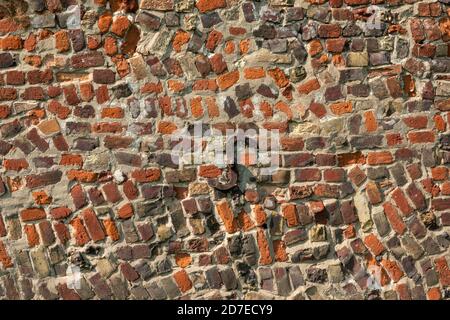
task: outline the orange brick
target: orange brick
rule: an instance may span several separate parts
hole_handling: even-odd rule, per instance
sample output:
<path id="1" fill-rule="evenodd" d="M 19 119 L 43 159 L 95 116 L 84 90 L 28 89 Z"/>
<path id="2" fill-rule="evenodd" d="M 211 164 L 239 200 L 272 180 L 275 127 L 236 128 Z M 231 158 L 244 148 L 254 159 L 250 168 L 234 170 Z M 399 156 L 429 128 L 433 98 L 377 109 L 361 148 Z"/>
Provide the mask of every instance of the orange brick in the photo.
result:
<path id="1" fill-rule="evenodd" d="M 300 94 L 308 94 L 313 91 L 317 90 L 320 88 L 320 84 L 316 77 L 303 83 L 298 86 L 297 89 Z"/>
<path id="2" fill-rule="evenodd" d="M 29 208 L 27 209 L 23 209 L 20 213 L 21 220 L 25 222 L 38 220 L 46 218 L 46 213 L 44 209 L 40 208 Z"/>
<path id="3" fill-rule="evenodd" d="M 2 50 L 18 50 L 22 49 L 22 39 L 18 36 L 10 35 L 1 39 L 1 46 Z"/>
<path id="4" fill-rule="evenodd" d="M 81 155 L 73 154 L 62 154 L 61 156 L 60 165 L 69 166 L 80 166 L 80 168 L 83 164 L 83 160 Z"/>
<path id="5" fill-rule="evenodd" d="M 293 227 L 298 225 L 299 223 L 296 206 L 295 204 L 284 204 L 281 208 L 283 216 L 286 220 L 288 227 Z"/>
<path id="6" fill-rule="evenodd" d="M 214 165 L 201 165 L 199 169 L 199 176 L 207 178 L 216 178 L 218 177 L 222 174 L 222 170 L 216 166 Z"/>
<path id="7" fill-rule="evenodd" d="M 400 268 L 398 264 L 394 261 L 383 259 L 381 263 L 382 265 L 386 270 L 394 282 L 398 282 L 404 275 L 403 271 Z"/>
<path id="8" fill-rule="evenodd" d="M 175 281 L 180 289 L 182 293 L 189 291 L 192 287 L 192 283 L 186 271 L 184 269 L 174 273 L 174 275 L 173 276 Z"/>
<path id="9" fill-rule="evenodd" d="M 388 151 L 381 151 L 379 152 L 369 152 L 367 158 L 367 163 L 370 165 L 375 165 L 388 164 L 393 163 L 394 160 L 392 154 Z"/>
<path id="10" fill-rule="evenodd" d="M 123 118 L 124 116 L 124 111 L 122 108 L 118 107 L 106 107 L 108 108 L 103 108 L 101 112 L 101 117 L 104 118 Z"/>
<path id="11" fill-rule="evenodd" d="M 224 224 L 227 233 L 231 234 L 236 232 L 238 230 L 238 226 L 237 221 L 234 217 L 234 215 L 226 199 L 224 199 L 216 203 L 216 208 L 217 212 Z"/>
<path id="12" fill-rule="evenodd" d="M 205 100 L 205 102 L 207 106 L 208 114 L 209 118 L 212 118 L 219 117 L 220 114 L 219 109 L 217 105 L 215 97 L 206 97 Z"/>
<path id="13" fill-rule="evenodd" d="M 274 240 L 273 242 L 273 246 L 275 258 L 275 260 L 280 262 L 284 262 L 288 260 L 288 255 L 286 252 L 286 246 L 283 240 Z"/>
<path id="14" fill-rule="evenodd" d="M 244 69 L 244 77 L 247 79 L 258 79 L 263 78 L 265 77 L 265 73 L 264 68 L 260 67 L 256 67 L 250 68 L 250 67 Z"/>
<path id="15" fill-rule="evenodd" d="M 191 107 L 191 112 L 193 117 L 195 118 L 199 118 L 203 116 L 202 99 L 201 97 L 196 97 L 192 99 L 191 99 L 190 103 Z"/>
<path id="16" fill-rule="evenodd" d="M 70 42 L 69 37 L 67 31 L 63 30 L 59 31 L 54 34 L 55 38 L 55 46 L 58 52 L 64 52 L 70 50 Z"/>
<path id="17" fill-rule="evenodd" d="M 116 241 L 120 239 L 120 236 L 117 228 L 115 222 L 111 219 L 107 219 L 102 221 L 107 235 L 114 241 Z"/>
<path id="18" fill-rule="evenodd" d="M 377 122 L 373 111 L 369 111 L 364 113 L 365 123 L 365 125 L 367 132 L 373 132 L 377 130 L 378 126 L 377 127 Z"/>
<path id="19" fill-rule="evenodd" d="M 269 76 L 273 78 L 278 87 L 282 88 L 287 86 L 289 84 L 289 80 L 285 74 L 281 69 L 277 67 L 277 68 L 269 70 L 267 72 Z"/>
<path id="20" fill-rule="evenodd" d="M 348 102 L 341 102 L 333 103 L 330 107 L 331 111 L 336 115 L 341 115 L 347 113 L 351 113 L 353 109 L 352 104 L 349 100 Z"/>
<path id="21" fill-rule="evenodd" d="M 24 158 L 20 159 L 7 159 L 3 160 L 3 167 L 7 170 L 16 171 L 20 171 L 29 167 L 29 165 L 26 159 Z"/>
<path id="22" fill-rule="evenodd" d="M 158 125 L 158 132 L 164 134 L 170 134 L 172 133 L 178 129 L 176 125 L 172 122 L 164 121 L 160 121 Z"/>
<path id="23" fill-rule="evenodd" d="M 158 168 L 148 168 L 146 169 L 140 169 L 133 171 L 131 175 L 133 179 L 135 179 L 137 183 L 142 183 L 158 181 L 160 179 L 161 175 L 161 170 Z"/>
<path id="24" fill-rule="evenodd" d="M 437 180 L 438 181 L 443 180 L 447 180 L 449 176 L 448 170 L 447 167 L 441 166 L 439 167 L 435 167 L 431 169 L 432 176 L 433 180 Z"/>
<path id="25" fill-rule="evenodd" d="M 190 36 L 191 35 L 187 32 L 180 29 L 180 30 L 177 31 L 174 37 L 172 45 L 174 49 L 176 52 L 180 52 L 182 48 L 182 46 L 189 42 Z"/>
<path id="26" fill-rule="evenodd" d="M 182 268 L 185 268 L 191 264 L 192 260 L 192 258 L 188 253 L 180 252 L 175 255 L 175 261 L 178 266 Z"/>
<path id="27" fill-rule="evenodd" d="M 134 212 L 133 205 L 132 207 L 131 203 L 128 203 L 119 208 L 118 213 L 119 218 L 124 219 L 128 219 L 132 217 Z"/>
<path id="28" fill-rule="evenodd" d="M 98 174 L 94 172 L 85 170 L 68 170 L 66 174 L 69 180 L 76 180 L 76 181 L 89 183 L 90 182 L 94 182 L 97 180 Z"/>
<path id="29" fill-rule="evenodd" d="M 37 245 L 39 245 L 39 235 L 36 229 L 34 224 L 30 225 L 25 225 L 24 227 L 24 231 L 27 237 L 28 245 L 29 247 L 33 247 Z"/>
<path id="30" fill-rule="evenodd" d="M 259 263 L 261 265 L 267 265 L 271 264 L 273 260 L 270 251 L 269 244 L 266 237 L 264 229 L 260 228 L 259 228 L 257 232 L 257 242 L 260 254 Z"/>
<path id="31" fill-rule="evenodd" d="M 225 90 L 232 86 L 238 81 L 240 76 L 238 70 L 236 70 L 220 75 L 217 79 L 217 83 L 220 89 L 224 91 Z"/>
<path id="32" fill-rule="evenodd" d="M 364 238 L 364 242 L 365 244 L 375 256 L 377 256 L 384 252 L 385 249 L 383 245 L 379 240 L 374 234 L 370 234 Z"/>
<path id="33" fill-rule="evenodd" d="M 393 229 L 397 234 L 401 235 L 405 232 L 406 228 L 406 226 L 402 219 L 398 214 L 396 209 L 395 208 L 391 203 L 387 202 L 383 204 L 383 206 L 384 212 L 387 218 Z"/>

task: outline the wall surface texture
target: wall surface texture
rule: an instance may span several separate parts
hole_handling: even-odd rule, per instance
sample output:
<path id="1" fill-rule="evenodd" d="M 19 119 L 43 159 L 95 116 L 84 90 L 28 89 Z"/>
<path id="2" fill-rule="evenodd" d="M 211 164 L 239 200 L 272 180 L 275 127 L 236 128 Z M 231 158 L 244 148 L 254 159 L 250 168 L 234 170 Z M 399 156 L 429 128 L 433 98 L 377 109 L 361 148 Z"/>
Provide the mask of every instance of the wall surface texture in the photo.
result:
<path id="1" fill-rule="evenodd" d="M 448 299 L 450 295 L 450 186 L 449 175 L 450 153 L 450 13 L 449 0 L 254 0 L 0 0 L 0 299 L 256 299 Z M 247 147 L 231 154 L 229 166 L 202 157 L 213 143 L 221 146 L 226 132 L 237 129 L 248 130 Z M 183 152 L 184 166 L 178 164 L 179 141 L 192 141 L 195 162 L 189 162 L 189 154 Z M 251 149 L 252 142 L 262 141 L 263 132 L 272 134 L 267 151 Z"/>

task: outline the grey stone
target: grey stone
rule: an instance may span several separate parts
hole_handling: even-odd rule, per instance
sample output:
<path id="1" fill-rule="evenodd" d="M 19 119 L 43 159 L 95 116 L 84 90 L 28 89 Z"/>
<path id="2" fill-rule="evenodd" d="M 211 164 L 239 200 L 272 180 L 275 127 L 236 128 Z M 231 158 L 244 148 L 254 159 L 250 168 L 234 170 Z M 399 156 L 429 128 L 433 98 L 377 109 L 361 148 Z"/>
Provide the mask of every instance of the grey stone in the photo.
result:
<path id="1" fill-rule="evenodd" d="M 394 178 L 398 186 L 402 186 L 406 184 L 407 182 L 406 175 L 403 166 L 399 163 L 398 163 L 389 169 Z"/>
<path id="2" fill-rule="evenodd" d="M 39 247 L 38 249 L 30 252 L 31 259 L 32 259 L 35 270 L 39 275 L 42 278 L 46 277 L 50 275 L 50 268 L 46 257 L 45 248 L 43 247 Z"/>
<path id="3" fill-rule="evenodd" d="M 275 268 L 274 269 L 274 273 L 277 286 L 277 291 L 279 295 L 284 296 L 288 296 L 292 289 L 291 288 L 287 271 L 287 269 L 282 267 L 277 267 Z"/>
<path id="4" fill-rule="evenodd" d="M 269 291 L 274 291 L 273 280 L 273 276 L 272 271 L 270 268 L 262 267 L 258 269 L 258 272 L 260 280 L 260 285 L 261 289 Z"/>
<path id="5" fill-rule="evenodd" d="M 225 269 L 220 271 L 220 276 L 225 286 L 226 290 L 233 290 L 238 288 L 238 281 L 232 268 L 227 268 Z"/>
<path id="6" fill-rule="evenodd" d="M 172 277 L 173 276 L 167 276 L 169 277 L 162 278 L 160 281 L 161 284 L 169 299 L 174 299 L 178 297 L 181 294 L 177 286 Z"/>
<path id="7" fill-rule="evenodd" d="M 162 300 L 167 298 L 167 296 L 163 289 L 155 282 L 157 281 L 154 281 L 152 282 L 146 286 L 147 291 L 148 291 L 153 299 L 158 300 Z"/>
<path id="8" fill-rule="evenodd" d="M 135 286 L 137 287 L 133 287 L 130 289 L 131 293 L 136 300 L 148 300 L 148 299 L 150 296 L 146 289 L 144 287 L 140 286 Z"/>
<path id="9" fill-rule="evenodd" d="M 222 280 L 218 270 L 215 266 L 205 271 L 206 278 L 211 289 L 220 289 L 222 285 Z"/>
<path id="10" fill-rule="evenodd" d="M 406 251 L 416 260 L 422 256 L 424 252 L 424 251 L 421 247 L 412 237 L 408 235 L 404 235 L 401 240 L 402 246 L 405 247 Z"/>
<path id="11" fill-rule="evenodd" d="M 329 265 L 328 268 L 328 272 L 329 278 L 332 283 L 339 283 L 343 281 L 344 280 L 344 276 L 341 265 L 339 264 L 335 264 L 333 265 Z"/>
<path id="12" fill-rule="evenodd" d="M 378 232 L 381 237 L 382 235 L 382 237 L 386 235 L 390 232 L 390 226 L 385 216 L 384 212 L 380 209 L 375 212 L 372 213 L 372 217 Z"/>
<path id="13" fill-rule="evenodd" d="M 438 244 L 434 239 L 429 236 L 425 240 L 421 242 L 421 246 L 423 247 L 425 251 L 428 255 L 432 255 L 439 254 L 441 251 Z"/>
<path id="14" fill-rule="evenodd" d="M 35 16 L 31 18 L 31 24 L 32 28 L 38 29 L 45 28 L 52 28 L 56 26 L 55 19 L 55 14 L 51 13 L 44 13 L 46 14 L 35 15 Z"/>
<path id="15" fill-rule="evenodd" d="M 406 256 L 402 258 L 401 262 L 403 269 L 409 278 L 413 278 L 417 273 L 417 270 L 414 265 L 414 259 L 410 256 Z"/>
<path id="16" fill-rule="evenodd" d="M 92 299 L 95 295 L 88 283 L 84 277 L 81 277 L 80 280 L 79 287 L 75 287 L 75 289 L 78 294 L 82 300 L 87 300 Z"/>

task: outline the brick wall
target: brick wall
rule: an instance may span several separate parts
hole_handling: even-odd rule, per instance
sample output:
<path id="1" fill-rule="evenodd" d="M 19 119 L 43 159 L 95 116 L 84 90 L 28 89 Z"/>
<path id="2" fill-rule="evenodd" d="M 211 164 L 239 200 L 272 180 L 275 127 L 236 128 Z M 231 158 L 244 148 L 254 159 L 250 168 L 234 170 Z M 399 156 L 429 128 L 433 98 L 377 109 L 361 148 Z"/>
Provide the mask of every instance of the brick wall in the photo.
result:
<path id="1" fill-rule="evenodd" d="M 181 297 L 201 298 L 388 299 L 441 299 L 449 297 L 450 155 L 450 47 L 449 1 L 383 0 L 269 0 L 253 1 L 231 0 L 1 0 L 0 5 L 0 298 L 12 299 L 173 299 Z M 215 129 L 213 137 L 204 135 L 193 155 L 198 155 L 229 129 L 254 129 L 256 140 L 264 130 L 280 134 L 272 148 L 279 165 L 269 174 L 264 173 L 265 164 L 249 151 L 227 167 L 209 160 L 179 166 L 172 156 L 177 145 L 174 135 L 187 127 L 179 139 L 189 137 L 200 122 L 200 133 Z"/>

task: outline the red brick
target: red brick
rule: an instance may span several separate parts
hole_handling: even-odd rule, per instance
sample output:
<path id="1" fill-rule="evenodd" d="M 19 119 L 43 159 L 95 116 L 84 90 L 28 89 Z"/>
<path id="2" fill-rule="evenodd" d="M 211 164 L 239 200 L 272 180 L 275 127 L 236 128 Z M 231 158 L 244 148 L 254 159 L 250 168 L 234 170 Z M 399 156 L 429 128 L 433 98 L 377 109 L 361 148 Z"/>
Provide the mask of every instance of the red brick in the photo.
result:
<path id="1" fill-rule="evenodd" d="M 225 0 L 199 0 L 197 1 L 196 2 L 196 6 L 201 13 L 203 13 L 214 10 L 222 8 L 225 8 L 226 6 L 227 5 Z"/>
<path id="2" fill-rule="evenodd" d="M 216 178 L 218 177 L 222 174 L 222 170 L 216 166 L 214 165 L 201 165 L 199 169 L 199 176 L 206 178 Z"/>
<path id="3" fill-rule="evenodd" d="M 318 78 L 315 78 L 304 82 L 297 87 L 298 92 L 301 94 L 308 94 L 313 91 L 317 90 L 320 88 L 320 84 L 317 79 Z"/>
<path id="4" fill-rule="evenodd" d="M 289 80 L 286 76 L 284 72 L 279 68 L 275 68 L 275 69 L 268 70 L 267 73 L 269 76 L 273 78 L 278 87 L 282 88 L 287 86 L 289 84 Z"/>
<path id="5" fill-rule="evenodd" d="M 402 219 L 398 214 L 396 209 L 395 208 L 391 203 L 387 202 L 383 204 L 383 206 L 384 212 L 386 216 L 394 231 L 400 235 L 404 233 L 406 228 L 405 224 Z"/>
<path id="6" fill-rule="evenodd" d="M 237 70 L 233 71 L 232 71 L 219 76 L 217 79 L 217 83 L 219 88 L 223 91 L 234 85 L 239 79 L 239 71 Z"/>
<path id="7" fill-rule="evenodd" d="M 441 166 L 439 167 L 435 167 L 431 169 L 432 176 L 433 180 L 437 181 L 446 180 L 448 179 L 449 175 L 447 167 Z"/>
<path id="8" fill-rule="evenodd" d="M 125 16 L 117 16 L 113 21 L 111 28 L 111 32 L 112 32 L 117 35 L 117 36 L 122 37 L 124 36 L 127 30 L 130 26 L 131 24 L 127 17 Z"/>
<path id="9" fill-rule="evenodd" d="M 434 260 L 434 261 L 436 268 L 437 271 L 439 275 L 439 279 L 442 286 L 446 287 L 450 286 L 450 271 L 445 255 L 441 257 Z"/>
<path id="10" fill-rule="evenodd" d="M 405 216 L 409 216 L 413 211 L 412 207 L 410 206 L 406 197 L 404 193 L 400 188 L 396 188 L 392 193 L 392 198 L 397 206 L 403 214 Z"/>
<path id="11" fill-rule="evenodd" d="M 30 225 L 25 225 L 24 227 L 24 231 L 27 237 L 28 245 L 29 247 L 33 247 L 39 245 L 40 242 L 39 235 L 34 224 Z"/>
<path id="12" fill-rule="evenodd" d="M 296 181 L 320 181 L 321 179 L 321 173 L 319 169 L 313 168 L 306 168 L 304 169 L 300 169 L 296 170 L 295 174 L 296 176 Z"/>
<path id="13" fill-rule="evenodd" d="M 114 241 L 116 241 L 120 239 L 119 231 L 118 230 L 114 221 L 115 220 L 110 219 L 106 219 L 102 221 L 107 235 Z"/>
<path id="14" fill-rule="evenodd" d="M 70 191 L 70 193 L 73 200 L 74 205 L 76 209 L 79 209 L 87 205 L 87 199 L 82 187 L 81 186 L 80 184 L 76 184 Z"/>
<path id="15" fill-rule="evenodd" d="M 133 207 L 131 203 L 127 203 L 119 208 L 118 213 L 119 218 L 124 219 L 128 219 L 132 217 L 134 212 L 134 211 Z"/>
<path id="16" fill-rule="evenodd" d="M 25 73 L 20 71 L 12 70 L 13 71 L 8 71 L 6 74 L 6 84 L 11 85 L 21 85 L 25 84 Z"/>
<path id="17" fill-rule="evenodd" d="M 426 202 L 425 198 L 422 193 L 413 182 L 412 184 L 409 184 L 406 190 L 406 192 L 409 197 L 412 201 L 416 209 L 421 210 L 425 209 L 426 207 Z"/>
<path id="18" fill-rule="evenodd" d="M 427 127 L 428 122 L 428 118 L 425 116 L 409 116 L 411 117 L 407 117 L 403 118 L 403 121 L 408 127 L 416 129 L 422 129 Z"/>
<path id="19" fill-rule="evenodd" d="M 139 275 L 135 270 L 129 263 L 125 262 L 123 263 L 121 263 L 119 267 L 121 272 L 125 279 L 131 282 L 135 281 L 139 279 Z"/>
<path id="20" fill-rule="evenodd" d="M 408 133 L 408 138 L 411 143 L 430 143 L 435 141 L 435 133 L 431 131 L 413 131 Z"/>
<path id="21" fill-rule="evenodd" d="M 45 246 L 47 246 L 51 245 L 55 242 L 55 238 L 51 224 L 49 221 L 43 221 L 39 223 L 39 229 L 41 236 L 42 241 Z"/>
<path id="22" fill-rule="evenodd" d="M 123 185 L 123 191 L 125 195 L 129 200 L 133 200 L 137 198 L 139 195 L 139 191 L 131 180 L 127 180 Z"/>
<path id="23" fill-rule="evenodd" d="M 257 242 L 260 254 L 259 263 L 261 265 L 268 265 L 272 263 L 273 259 L 271 255 L 270 250 L 269 244 L 266 237 L 264 229 L 258 228 L 257 235 Z"/>
<path id="24" fill-rule="evenodd" d="M 288 259 L 288 255 L 286 252 L 286 246 L 283 240 L 274 240 L 273 243 L 273 248 L 274 252 L 275 260 L 279 262 L 286 262 Z"/>
<path id="25" fill-rule="evenodd" d="M 101 224 L 100 223 L 95 213 L 92 209 L 88 208 L 88 209 L 83 210 L 82 214 L 84 222 L 87 228 L 91 238 L 94 242 L 100 241 L 104 239 L 106 237 Z"/>
<path id="26" fill-rule="evenodd" d="M 371 234 L 370 234 L 364 238 L 364 242 L 365 244 L 375 256 L 381 255 L 385 250 L 385 248 L 383 245 L 376 236 L 377 235 Z"/>
<path id="27" fill-rule="evenodd" d="M 66 225 L 62 222 L 57 222 L 53 224 L 53 226 L 54 228 L 58 238 L 61 243 L 64 244 L 68 241 L 70 240 L 70 234 L 68 229 Z"/>
<path id="28" fill-rule="evenodd" d="M 321 24 L 318 29 L 318 33 L 321 38 L 336 38 L 340 36 L 341 34 L 341 27 L 337 24 Z"/>
<path id="29" fill-rule="evenodd" d="M 298 225 L 299 223 L 296 206 L 295 204 L 283 204 L 281 208 L 281 211 L 283 216 L 286 220 L 288 227 L 293 227 Z"/>
<path id="30" fill-rule="evenodd" d="M 382 265 L 386 270 L 391 278 L 395 283 L 399 281 L 404 275 L 403 271 L 400 268 L 397 262 L 391 260 L 383 259 L 381 263 Z"/>
<path id="31" fill-rule="evenodd" d="M 18 172 L 29 167 L 29 165 L 26 159 L 22 158 L 23 159 L 4 159 L 3 162 L 3 167 L 7 170 L 16 171 Z"/>
<path id="32" fill-rule="evenodd" d="M 61 219 L 65 218 L 71 214 L 72 212 L 72 210 L 67 207 L 58 207 L 56 208 L 52 208 L 50 211 L 50 215 L 55 219 Z"/>
<path id="33" fill-rule="evenodd" d="M 323 174 L 324 178 L 325 181 L 330 182 L 340 182 L 345 180 L 345 170 L 344 170 L 340 168 L 336 168 L 334 169 L 325 169 Z"/>
<path id="34" fill-rule="evenodd" d="M 18 36 L 13 35 L 9 35 L 1 39 L 1 42 L 0 42 L 2 50 L 19 50 L 22 48 L 23 42 L 22 44 L 22 39 Z"/>
<path id="35" fill-rule="evenodd" d="M 106 184 L 102 188 L 106 196 L 106 199 L 111 202 L 114 203 L 118 202 L 118 201 L 122 200 L 122 197 L 118 189 L 117 184 L 113 182 L 110 182 Z"/>
<path id="36" fill-rule="evenodd" d="M 7 235 L 7 230 L 4 223 L 3 217 L 0 214 L 0 237 L 3 237 Z"/>
<path id="37" fill-rule="evenodd" d="M 372 181 L 369 181 L 366 185 L 366 193 L 371 204 L 374 205 L 379 203 L 382 202 L 382 194 L 379 189 L 376 183 Z"/>
<path id="38" fill-rule="evenodd" d="M 25 222 L 38 220 L 46 218 L 46 213 L 44 209 L 40 208 L 29 208 L 21 211 L 20 214 L 21 219 Z"/>
<path id="39" fill-rule="evenodd" d="M 8 253 L 4 244 L 3 241 L 0 240 L 0 261 L 5 269 L 13 266 L 12 260 Z"/>
<path id="40" fill-rule="evenodd" d="M 75 217 L 70 223 L 72 227 L 74 230 L 74 234 L 76 243 L 78 246 L 82 246 L 91 240 L 80 217 Z"/>
<path id="41" fill-rule="evenodd" d="M 174 275 L 173 276 L 175 281 L 180 289 L 182 293 L 189 291 L 192 287 L 192 283 L 186 271 L 184 269 L 174 273 Z"/>
<path id="42" fill-rule="evenodd" d="M 140 169 L 133 171 L 131 175 L 133 179 L 135 179 L 136 182 L 141 183 L 159 181 L 161 176 L 161 172 L 160 169 L 156 168 L 149 168 L 147 169 Z"/>
<path id="43" fill-rule="evenodd" d="M 392 156 L 391 152 L 387 151 L 382 151 L 378 152 L 369 152 L 367 158 L 367 163 L 370 165 L 375 165 L 390 164 L 394 162 L 393 156 Z"/>

